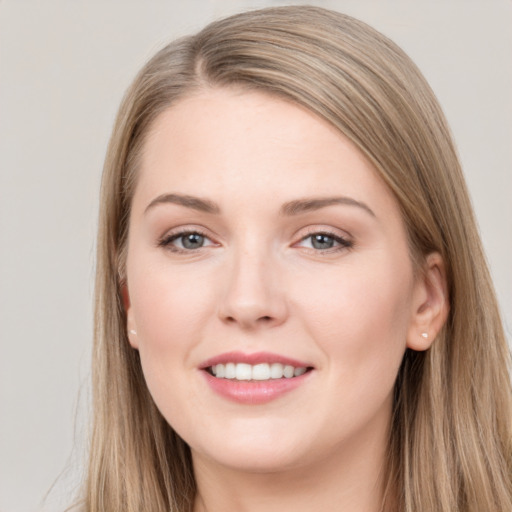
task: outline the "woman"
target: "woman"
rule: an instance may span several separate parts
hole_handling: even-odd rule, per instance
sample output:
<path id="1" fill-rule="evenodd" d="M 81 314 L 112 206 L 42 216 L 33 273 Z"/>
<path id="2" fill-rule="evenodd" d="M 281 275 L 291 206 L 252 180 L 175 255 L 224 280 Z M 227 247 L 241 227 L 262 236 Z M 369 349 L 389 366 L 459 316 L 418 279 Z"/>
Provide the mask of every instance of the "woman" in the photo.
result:
<path id="1" fill-rule="evenodd" d="M 315 7 L 283 7 L 232 16 L 162 49 L 139 73 L 121 106 L 106 159 L 102 191 L 98 250 L 96 328 L 94 359 L 94 424 L 85 501 L 85 510 L 294 510 L 409 511 L 511 511 L 511 401 L 507 346 L 462 174 L 444 117 L 428 85 L 412 62 L 392 42 L 356 19 Z"/>

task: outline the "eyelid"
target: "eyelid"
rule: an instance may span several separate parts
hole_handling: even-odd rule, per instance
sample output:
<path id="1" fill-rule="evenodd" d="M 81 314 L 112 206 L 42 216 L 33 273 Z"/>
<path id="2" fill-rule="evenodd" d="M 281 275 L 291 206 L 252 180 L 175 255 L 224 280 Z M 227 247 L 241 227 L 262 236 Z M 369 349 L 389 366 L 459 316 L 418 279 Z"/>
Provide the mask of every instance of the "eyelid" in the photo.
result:
<path id="1" fill-rule="evenodd" d="M 194 225 L 188 226 L 180 226 L 166 231 L 164 235 L 158 238 L 157 242 L 157 246 L 176 253 L 186 253 L 191 254 L 205 248 L 220 245 L 204 228 Z M 172 242 L 188 234 L 197 234 L 207 239 L 210 243 L 207 245 L 194 249 L 185 249 L 172 245 Z"/>
<path id="2" fill-rule="evenodd" d="M 191 254 L 209 247 L 221 246 L 209 232 L 209 230 L 197 225 L 187 225 L 173 228 L 165 232 L 165 234 L 158 238 L 156 245 L 176 253 L 186 253 Z M 298 240 L 292 244 L 292 247 L 301 247 L 301 243 L 314 235 L 324 235 L 333 238 L 336 243 L 334 247 L 323 249 L 319 249 L 312 247 L 306 247 L 302 246 L 303 249 L 319 254 L 319 253 L 326 254 L 351 249 L 354 245 L 353 237 L 345 231 L 329 226 L 315 225 L 305 227 L 300 230 L 294 238 Z M 205 238 L 209 243 L 195 249 L 190 249 L 182 248 L 172 244 L 177 239 L 188 234 L 197 234 Z"/>
<path id="3" fill-rule="evenodd" d="M 308 249 L 316 253 L 321 253 L 325 254 L 350 249 L 354 246 L 353 236 L 344 231 L 331 227 L 322 226 L 318 225 L 319 226 L 311 226 L 307 227 L 305 232 L 300 233 L 300 239 L 292 245 L 295 247 L 300 247 L 299 244 L 314 235 L 325 235 L 331 237 L 336 241 L 338 245 L 334 247 L 326 249 L 319 249 L 304 247 L 304 249 Z"/>

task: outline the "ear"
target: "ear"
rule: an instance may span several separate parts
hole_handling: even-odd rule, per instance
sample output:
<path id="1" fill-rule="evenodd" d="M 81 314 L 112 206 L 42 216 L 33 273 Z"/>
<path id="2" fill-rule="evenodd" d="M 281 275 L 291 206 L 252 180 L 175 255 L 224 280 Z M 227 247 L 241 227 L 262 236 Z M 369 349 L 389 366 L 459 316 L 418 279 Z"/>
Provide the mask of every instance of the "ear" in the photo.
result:
<path id="1" fill-rule="evenodd" d="M 428 350 L 446 321 L 450 309 L 445 268 L 443 260 L 439 253 L 431 253 L 426 257 L 424 265 L 418 274 L 413 295 L 411 320 L 407 336 L 407 347 L 416 351 Z"/>
<path id="2" fill-rule="evenodd" d="M 130 344 L 134 349 L 139 349 L 138 344 L 137 331 L 135 321 L 133 317 L 133 311 L 130 300 L 128 286 L 124 283 L 121 288 L 121 292 L 122 300 L 124 308 L 126 314 L 127 324 L 126 328 L 127 328 L 128 339 Z"/>

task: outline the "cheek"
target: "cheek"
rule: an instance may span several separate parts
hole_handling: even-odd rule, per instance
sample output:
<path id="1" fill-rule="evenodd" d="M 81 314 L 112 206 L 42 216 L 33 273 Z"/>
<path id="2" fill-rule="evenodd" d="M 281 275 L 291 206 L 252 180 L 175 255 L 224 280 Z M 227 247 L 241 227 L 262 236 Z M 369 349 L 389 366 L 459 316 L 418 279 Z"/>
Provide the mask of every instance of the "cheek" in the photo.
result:
<path id="1" fill-rule="evenodd" d="M 205 315 L 211 314 L 211 302 L 204 283 L 179 270 L 170 271 L 167 265 L 154 266 L 145 265 L 140 259 L 129 274 L 129 288 L 132 299 L 131 309 L 137 332 L 138 349 L 145 379 L 149 390 L 157 406 L 168 420 L 178 417 L 185 417 L 184 405 L 194 400 L 193 391 L 185 384 L 190 372 L 195 372 L 193 360 L 194 349 L 200 343 Z"/>
<path id="2" fill-rule="evenodd" d="M 211 296 L 212 291 L 202 275 L 194 275 L 179 268 L 171 269 L 165 264 L 149 266 L 139 261 L 129 276 L 130 295 L 132 298 L 131 311 L 137 332 L 138 347 L 145 377 L 153 394 L 158 394 L 160 388 L 165 394 L 174 374 L 178 380 L 179 371 L 194 370 L 193 350 L 200 344 L 207 318 L 211 317 L 215 303 Z"/>
<path id="3" fill-rule="evenodd" d="M 316 340 L 330 364 L 338 366 L 335 375 L 350 376 L 350 382 L 357 381 L 364 382 L 369 377 L 380 378 L 388 382 L 388 386 L 392 386 L 406 347 L 406 338 L 409 321 L 410 302 L 412 295 L 412 273 L 405 273 L 402 266 L 400 271 L 393 265 L 386 261 L 379 265 L 363 265 L 357 268 L 348 266 L 341 271 L 322 276 L 317 274 L 314 281 L 307 284 L 307 293 L 301 293 L 304 299 L 301 305 L 302 314 L 307 329 Z"/>
<path id="4" fill-rule="evenodd" d="M 210 307 L 209 291 L 202 276 L 191 275 L 190 272 L 183 272 L 178 268 L 171 271 L 165 264 L 148 268 L 143 264 L 137 266 L 137 269 L 145 269 L 141 272 L 134 271 L 130 277 L 130 294 L 133 298 L 132 303 L 133 313 L 137 328 L 142 333 L 153 333 L 148 339 L 154 340 L 171 336 L 181 337 L 185 333 L 198 326 L 198 319 L 204 309 Z"/>

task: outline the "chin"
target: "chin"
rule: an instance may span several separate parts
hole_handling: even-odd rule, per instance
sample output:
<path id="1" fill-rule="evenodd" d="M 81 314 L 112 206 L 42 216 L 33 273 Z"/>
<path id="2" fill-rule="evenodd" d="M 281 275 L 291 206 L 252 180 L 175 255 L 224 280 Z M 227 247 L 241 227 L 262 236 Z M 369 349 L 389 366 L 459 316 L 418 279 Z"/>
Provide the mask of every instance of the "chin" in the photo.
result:
<path id="1" fill-rule="evenodd" d="M 217 432 L 210 430 L 209 435 L 202 436 L 201 443 L 190 443 L 194 460 L 204 458 L 214 463 L 224 467 L 239 471 L 262 473 L 272 473 L 284 471 L 305 465 L 309 458 L 308 454 L 318 453 L 313 446 L 313 441 L 296 429 L 295 430 L 289 425 L 252 425 L 251 429 L 245 421 L 244 428 L 221 429 Z"/>
<path id="2" fill-rule="evenodd" d="M 252 473 L 260 473 L 262 474 L 283 472 L 301 466 L 304 462 L 301 454 L 282 451 L 273 446 L 260 447 L 256 450 L 255 447 L 234 447 L 226 450 L 212 451 L 200 454 L 192 450 L 194 462 L 199 458 L 206 457 L 218 465 L 234 471 Z"/>

